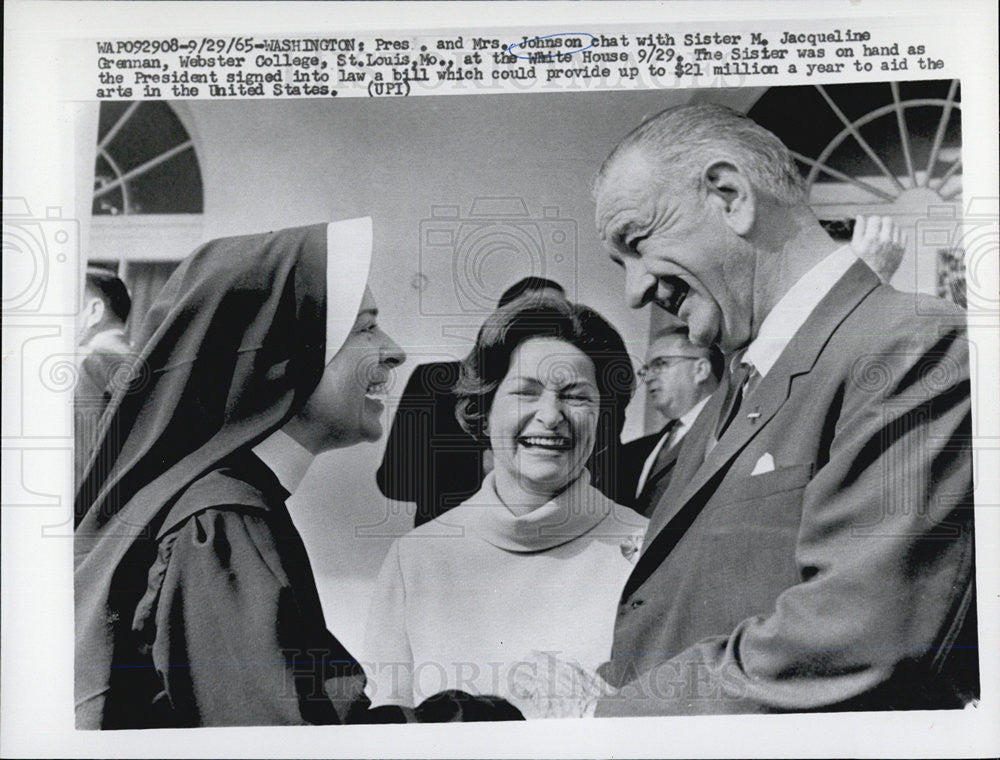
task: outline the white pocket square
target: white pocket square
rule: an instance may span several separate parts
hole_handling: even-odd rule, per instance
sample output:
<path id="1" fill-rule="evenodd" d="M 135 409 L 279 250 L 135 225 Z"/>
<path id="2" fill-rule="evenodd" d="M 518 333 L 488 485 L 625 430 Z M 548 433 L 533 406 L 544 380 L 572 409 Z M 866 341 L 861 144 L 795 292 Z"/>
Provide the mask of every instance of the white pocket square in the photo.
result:
<path id="1" fill-rule="evenodd" d="M 775 470 L 775 465 L 773 457 L 770 453 L 764 453 L 757 461 L 751 473 L 751 477 L 754 476 L 771 472 Z"/>

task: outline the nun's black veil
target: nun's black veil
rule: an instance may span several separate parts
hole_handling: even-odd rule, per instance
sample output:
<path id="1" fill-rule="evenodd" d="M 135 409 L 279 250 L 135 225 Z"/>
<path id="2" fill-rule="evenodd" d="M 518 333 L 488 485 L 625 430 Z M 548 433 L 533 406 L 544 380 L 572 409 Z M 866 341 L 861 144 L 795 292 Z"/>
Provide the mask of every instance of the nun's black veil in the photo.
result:
<path id="1" fill-rule="evenodd" d="M 235 454 L 265 439 L 294 415 L 319 383 L 324 367 L 326 331 L 327 225 L 314 225 L 265 234 L 230 238 L 209 242 L 184 261 L 164 286 L 142 326 L 135 345 L 142 346 L 137 367 L 126 387 L 119 388 L 102 420 L 98 444 L 78 488 L 75 507 L 76 691 L 78 726 L 98 727 L 108 691 L 116 647 L 128 632 L 134 607 L 142 595 L 157 539 L 185 516 L 171 514 L 172 508 L 191 483 Z M 357 286 L 357 303 L 330 306 L 354 319 L 365 283 Z"/>

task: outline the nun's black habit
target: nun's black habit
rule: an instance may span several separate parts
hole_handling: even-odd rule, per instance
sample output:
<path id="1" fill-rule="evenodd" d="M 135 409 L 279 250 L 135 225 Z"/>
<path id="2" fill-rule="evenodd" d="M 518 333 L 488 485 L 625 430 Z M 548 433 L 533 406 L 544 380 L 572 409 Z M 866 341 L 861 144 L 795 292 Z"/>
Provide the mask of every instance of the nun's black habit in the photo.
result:
<path id="1" fill-rule="evenodd" d="M 213 241 L 187 258 L 164 286 L 136 339 L 142 356 L 130 386 L 117 394 L 102 421 L 99 443 L 78 491 L 75 545 L 76 637 L 77 728 L 128 728 L 211 725 L 330 724 L 350 721 L 365 708 L 362 668 L 326 629 L 313 574 L 302 542 L 284 505 L 288 492 L 250 449 L 284 425 L 300 408 L 318 384 L 327 358 L 340 346 L 325 345 L 333 318 L 347 323 L 333 329 L 341 343 L 353 323 L 363 293 L 370 249 L 370 220 L 356 220 L 367 226 L 369 252 L 340 263 L 337 303 L 327 304 L 327 226 L 320 225 Z"/>

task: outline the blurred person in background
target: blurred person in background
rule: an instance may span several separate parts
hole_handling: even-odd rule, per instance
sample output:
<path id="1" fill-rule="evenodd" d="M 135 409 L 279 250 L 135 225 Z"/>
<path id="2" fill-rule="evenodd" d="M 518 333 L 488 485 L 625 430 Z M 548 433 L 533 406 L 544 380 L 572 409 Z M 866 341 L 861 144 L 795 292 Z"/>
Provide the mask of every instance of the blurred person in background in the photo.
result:
<path id="1" fill-rule="evenodd" d="M 78 319 L 76 364 L 77 368 L 77 381 L 74 391 L 74 483 L 78 485 L 94 445 L 98 423 L 108 403 L 114 385 L 126 383 L 134 354 L 126 335 L 126 325 L 132 306 L 130 295 L 124 282 L 108 269 L 89 265 L 86 270 L 83 305 Z"/>
<path id="2" fill-rule="evenodd" d="M 646 361 L 639 373 L 647 388 L 649 402 L 667 423 L 658 431 L 625 444 L 621 448 L 621 503 L 631 506 L 647 518 L 668 487 L 682 442 L 703 407 L 718 385 L 724 373 L 724 359 L 716 346 L 705 348 L 691 344 L 683 327 L 671 327 L 661 331 L 651 342 L 646 355 Z"/>

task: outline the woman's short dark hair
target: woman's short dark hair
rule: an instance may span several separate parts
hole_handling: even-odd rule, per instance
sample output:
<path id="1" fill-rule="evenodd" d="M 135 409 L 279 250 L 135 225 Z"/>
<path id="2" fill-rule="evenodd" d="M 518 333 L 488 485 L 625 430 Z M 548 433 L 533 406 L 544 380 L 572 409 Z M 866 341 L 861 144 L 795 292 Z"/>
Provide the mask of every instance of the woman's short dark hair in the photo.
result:
<path id="1" fill-rule="evenodd" d="M 456 416 L 462 428 L 479 440 L 487 438 L 486 423 L 498 387 L 509 370 L 511 357 L 521 343 L 534 338 L 558 339 L 576 347 L 593 361 L 600 400 L 600 410 L 595 451 L 614 449 L 612 442 L 620 435 L 625 419 L 625 411 L 635 387 L 635 372 L 621 336 L 613 326 L 592 308 L 552 296 L 545 296 L 529 301 L 515 301 L 493 312 L 480 329 L 474 350 L 462 361 L 460 377 L 454 389 L 457 399 Z"/>

